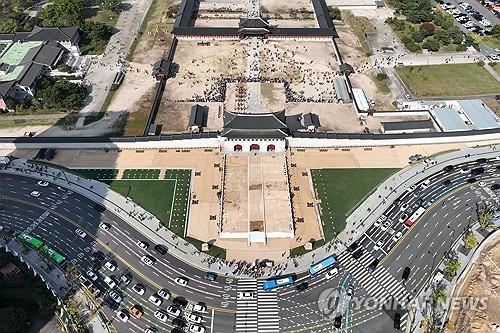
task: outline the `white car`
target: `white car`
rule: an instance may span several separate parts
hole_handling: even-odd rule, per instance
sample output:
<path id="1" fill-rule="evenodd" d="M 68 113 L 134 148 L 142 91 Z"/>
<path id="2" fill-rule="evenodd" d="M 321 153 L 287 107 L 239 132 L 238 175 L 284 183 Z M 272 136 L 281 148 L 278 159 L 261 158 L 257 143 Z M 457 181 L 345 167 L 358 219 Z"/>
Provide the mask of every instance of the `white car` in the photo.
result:
<path id="1" fill-rule="evenodd" d="M 238 292 L 237 294 L 237 298 L 240 299 L 254 299 L 255 297 L 255 293 L 251 291 L 245 291 L 243 292 Z"/>
<path id="2" fill-rule="evenodd" d="M 117 316 L 121 321 L 125 323 L 126 322 L 129 320 L 129 316 L 127 312 L 124 311 L 126 310 L 121 310 L 117 312 Z"/>
<path id="3" fill-rule="evenodd" d="M 135 284 L 132 288 L 133 291 L 142 296 L 145 293 L 146 289 L 142 284 Z"/>
<path id="4" fill-rule="evenodd" d="M 330 279 L 337 275 L 339 272 L 339 271 L 338 267 L 336 267 L 332 269 L 327 272 L 325 276 L 326 279 Z"/>
<path id="5" fill-rule="evenodd" d="M 166 308 L 166 312 L 171 315 L 175 317 L 177 317 L 181 314 L 181 310 L 178 308 L 173 306 L 169 306 Z"/>
<path id="6" fill-rule="evenodd" d="M 483 187 L 487 184 L 483 181 L 479 181 L 478 184 L 478 186 Z"/>
<path id="7" fill-rule="evenodd" d="M 379 227 L 381 223 L 387 220 L 387 217 L 384 215 L 380 216 L 375 222 L 374 225 L 375 227 Z"/>
<path id="8" fill-rule="evenodd" d="M 188 282 L 188 280 L 186 278 L 182 277 L 179 277 L 175 278 L 174 282 L 179 285 L 182 286 L 187 286 Z"/>
<path id="9" fill-rule="evenodd" d="M 29 194 L 33 197 L 40 197 L 41 193 L 37 191 L 33 191 Z"/>
<path id="10" fill-rule="evenodd" d="M 196 323 L 201 323 L 202 319 L 202 317 L 196 314 L 192 313 L 191 313 L 187 315 L 186 318 L 188 321 Z"/>
<path id="11" fill-rule="evenodd" d="M 151 303 L 158 307 L 161 306 L 162 302 L 162 298 L 155 294 L 152 294 L 148 299 Z"/>
<path id="12" fill-rule="evenodd" d="M 418 186 L 414 184 L 410 186 L 407 190 L 409 192 L 410 192 L 414 191 L 417 187 Z"/>
<path id="13" fill-rule="evenodd" d="M 94 272 L 90 270 L 90 271 L 87 272 L 87 276 L 93 281 L 96 281 L 98 278 L 97 274 Z"/>
<path id="14" fill-rule="evenodd" d="M 431 181 L 430 179 L 426 179 L 421 185 L 421 188 L 424 189 L 425 189 L 430 185 Z"/>
<path id="15" fill-rule="evenodd" d="M 392 239 L 394 242 L 398 242 L 399 240 L 402 236 L 402 232 L 400 231 L 398 231 L 392 238 Z"/>
<path id="16" fill-rule="evenodd" d="M 144 250 L 147 250 L 149 246 L 146 242 L 140 241 L 139 241 L 135 244 L 139 247 Z"/>
<path id="17" fill-rule="evenodd" d="M 196 312 L 201 313 L 205 313 L 207 310 L 207 308 L 205 304 L 198 303 L 193 306 L 193 311 Z"/>
<path id="18" fill-rule="evenodd" d="M 146 255 L 146 256 L 141 257 L 141 262 L 142 262 L 148 266 L 152 266 L 154 264 L 155 260 L 155 259 L 151 257 Z"/>
<path id="19" fill-rule="evenodd" d="M 379 241 L 374 245 L 373 250 L 376 251 L 380 250 L 380 249 L 383 245 L 383 241 Z"/>
<path id="20" fill-rule="evenodd" d="M 116 284 L 115 280 L 110 277 L 105 277 L 104 281 L 110 288 L 114 288 L 116 285 Z"/>
<path id="21" fill-rule="evenodd" d="M 87 234 L 83 231 L 80 229 L 78 227 L 75 231 L 76 234 L 83 239 L 84 238 L 85 238 Z"/>
<path id="22" fill-rule="evenodd" d="M 105 223 L 100 223 L 99 226 L 99 228 L 105 231 L 108 231 L 110 229 L 110 225 Z"/>
<path id="23" fill-rule="evenodd" d="M 171 295 L 169 291 L 165 289 L 160 289 L 157 293 L 159 296 L 166 300 L 170 299 Z"/>
<path id="24" fill-rule="evenodd" d="M 49 183 L 45 181 L 39 181 L 38 180 L 37 185 L 43 187 L 48 187 L 49 185 Z"/>
<path id="25" fill-rule="evenodd" d="M 116 292 L 114 291 L 110 291 L 109 293 L 109 297 L 114 301 L 117 303 L 120 303 L 122 301 L 122 297 Z"/>
<path id="26" fill-rule="evenodd" d="M 163 322 L 166 322 L 168 319 L 168 315 L 165 311 L 160 309 L 154 312 L 154 316 L 158 319 Z"/>
<path id="27" fill-rule="evenodd" d="M 409 205 L 409 203 L 405 203 L 400 206 L 400 211 L 406 211 L 408 209 Z"/>
<path id="28" fill-rule="evenodd" d="M 399 222 L 402 223 L 406 222 L 409 216 L 407 213 L 405 213 L 401 215 L 399 219 Z"/>
<path id="29" fill-rule="evenodd" d="M 198 333 L 204 333 L 206 330 L 206 328 L 202 326 L 194 324 L 191 324 L 189 327 L 189 332 Z"/>
<path id="30" fill-rule="evenodd" d="M 465 167 L 467 166 L 463 167 L 460 169 L 460 173 L 465 174 L 465 173 L 469 173 L 470 170 L 469 167 Z"/>
<path id="31" fill-rule="evenodd" d="M 115 271 L 117 267 L 112 263 L 108 261 L 109 262 L 106 262 L 104 266 L 110 271 L 113 272 Z"/>

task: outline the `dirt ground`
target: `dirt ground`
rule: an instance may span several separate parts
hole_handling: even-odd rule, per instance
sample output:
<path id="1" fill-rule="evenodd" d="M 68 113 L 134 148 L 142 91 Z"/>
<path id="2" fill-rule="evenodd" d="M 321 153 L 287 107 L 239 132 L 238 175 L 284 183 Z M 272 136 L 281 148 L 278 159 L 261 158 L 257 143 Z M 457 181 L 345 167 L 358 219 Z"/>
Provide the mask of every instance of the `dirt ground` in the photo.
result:
<path id="1" fill-rule="evenodd" d="M 500 324 L 500 291 L 498 287 L 500 283 L 500 236 L 496 236 L 495 240 L 483 249 L 476 262 L 472 265 L 468 274 L 461 284 L 457 286 L 455 296 L 472 297 L 487 297 L 486 305 L 486 309 L 464 309 L 453 312 L 450 318 L 450 322 L 454 324 L 455 328 L 446 332 L 481 333 L 495 333 L 491 325 L 494 323 Z"/>
<path id="2" fill-rule="evenodd" d="M 288 0 L 285 2 L 281 2 L 273 0 L 261 0 L 260 3 L 261 7 L 265 7 L 269 13 L 277 13 L 281 14 L 286 13 L 291 9 L 299 9 L 304 8 L 308 10 L 313 10 L 312 5 L 309 0 Z"/>

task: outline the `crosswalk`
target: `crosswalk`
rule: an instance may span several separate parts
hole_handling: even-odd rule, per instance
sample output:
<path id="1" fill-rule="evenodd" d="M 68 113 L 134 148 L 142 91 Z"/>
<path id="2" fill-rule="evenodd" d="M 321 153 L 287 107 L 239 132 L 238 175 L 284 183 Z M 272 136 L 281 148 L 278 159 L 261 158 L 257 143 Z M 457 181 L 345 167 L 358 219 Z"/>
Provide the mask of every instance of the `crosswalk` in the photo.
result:
<path id="1" fill-rule="evenodd" d="M 254 279 L 238 279 L 237 290 L 239 292 L 250 291 L 255 293 L 257 295 L 252 299 L 237 299 L 236 327 L 235 332 L 254 333 L 260 332 L 268 333 L 279 332 L 279 317 L 277 293 L 276 291 L 266 292 L 263 291 L 262 282 Z"/>
<path id="2" fill-rule="evenodd" d="M 382 266 L 378 266 L 374 272 L 368 271 L 367 266 L 375 259 L 370 253 L 366 252 L 363 255 L 359 260 L 355 260 L 349 252 L 345 251 L 336 258 L 339 260 L 341 266 L 352 275 L 359 284 L 368 292 L 369 296 L 379 301 L 379 304 L 385 304 L 389 299 L 393 298 L 404 307 L 411 299 L 411 295 L 406 289 L 402 283 L 395 278 Z"/>

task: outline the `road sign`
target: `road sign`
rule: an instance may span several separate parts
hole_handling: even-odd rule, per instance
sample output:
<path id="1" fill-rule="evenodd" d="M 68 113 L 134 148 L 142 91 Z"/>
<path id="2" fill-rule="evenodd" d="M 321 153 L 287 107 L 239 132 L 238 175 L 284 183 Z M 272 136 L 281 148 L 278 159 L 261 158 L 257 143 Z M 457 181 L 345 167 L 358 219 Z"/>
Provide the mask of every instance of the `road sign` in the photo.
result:
<path id="1" fill-rule="evenodd" d="M 60 170 L 53 178 L 53 181 L 56 181 L 61 177 L 62 173 Z"/>

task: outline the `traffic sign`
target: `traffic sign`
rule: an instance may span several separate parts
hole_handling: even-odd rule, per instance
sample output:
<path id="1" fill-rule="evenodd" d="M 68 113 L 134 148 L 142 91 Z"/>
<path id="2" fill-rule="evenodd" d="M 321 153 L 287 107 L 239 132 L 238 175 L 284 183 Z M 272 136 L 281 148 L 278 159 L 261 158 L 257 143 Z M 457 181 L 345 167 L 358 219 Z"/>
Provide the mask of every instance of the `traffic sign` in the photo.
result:
<path id="1" fill-rule="evenodd" d="M 62 173 L 60 170 L 53 178 L 53 181 L 56 181 L 61 177 Z"/>

